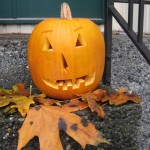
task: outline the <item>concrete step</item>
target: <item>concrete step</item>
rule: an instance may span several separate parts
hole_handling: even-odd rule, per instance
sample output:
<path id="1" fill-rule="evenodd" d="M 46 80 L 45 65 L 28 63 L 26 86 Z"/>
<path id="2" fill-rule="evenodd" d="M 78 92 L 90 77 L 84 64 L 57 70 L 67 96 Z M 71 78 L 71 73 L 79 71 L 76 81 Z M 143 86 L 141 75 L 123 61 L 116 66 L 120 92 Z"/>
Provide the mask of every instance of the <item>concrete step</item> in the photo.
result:
<path id="1" fill-rule="evenodd" d="M 89 119 L 95 124 L 97 129 L 103 133 L 105 138 L 109 140 L 113 144 L 109 145 L 101 144 L 102 150 L 140 150 L 140 128 L 142 111 L 141 110 L 141 105 L 131 103 L 117 107 L 111 106 L 105 106 L 104 108 L 106 115 L 104 119 L 99 118 L 95 113 L 92 113 L 88 110 L 78 112 L 78 114 Z M 10 88 L 17 83 L 24 83 L 28 88 L 30 84 L 33 84 L 30 75 L 28 68 L 27 61 L 27 46 L 29 35 L 0 35 L 0 87 L 6 88 Z M 73 150 L 75 146 L 79 150 L 82 148 L 71 139 L 70 145 Z M 29 143 L 26 149 L 29 149 L 39 141 L 36 139 Z M 10 147 L 8 146 L 11 150 L 11 142 L 10 145 L 8 140 L 2 140 L 3 146 L 7 143 Z M 87 148 L 87 150 L 91 149 L 92 150 L 98 150 L 94 147 Z M 61 134 L 61 137 L 67 138 L 65 134 Z M 34 85 L 34 90 L 38 92 L 38 91 Z M 67 146 L 64 141 L 64 147 L 68 147 Z M 0 130 L 3 130 L 3 127 L 0 127 Z M 4 136 L 1 133 L 0 136 Z M 17 138 L 15 135 L 16 140 L 17 142 Z M 13 143 L 16 144 L 18 143 Z"/>

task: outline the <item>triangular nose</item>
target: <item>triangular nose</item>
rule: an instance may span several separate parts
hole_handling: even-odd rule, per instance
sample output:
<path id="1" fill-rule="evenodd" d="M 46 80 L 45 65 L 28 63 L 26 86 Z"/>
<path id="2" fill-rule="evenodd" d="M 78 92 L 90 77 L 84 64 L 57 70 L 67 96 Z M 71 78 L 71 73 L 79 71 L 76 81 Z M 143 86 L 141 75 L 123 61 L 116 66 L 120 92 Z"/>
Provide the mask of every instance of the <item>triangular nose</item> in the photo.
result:
<path id="1" fill-rule="evenodd" d="M 68 64 L 63 54 L 61 54 L 62 56 L 62 60 L 63 66 L 65 70 L 68 69 Z"/>

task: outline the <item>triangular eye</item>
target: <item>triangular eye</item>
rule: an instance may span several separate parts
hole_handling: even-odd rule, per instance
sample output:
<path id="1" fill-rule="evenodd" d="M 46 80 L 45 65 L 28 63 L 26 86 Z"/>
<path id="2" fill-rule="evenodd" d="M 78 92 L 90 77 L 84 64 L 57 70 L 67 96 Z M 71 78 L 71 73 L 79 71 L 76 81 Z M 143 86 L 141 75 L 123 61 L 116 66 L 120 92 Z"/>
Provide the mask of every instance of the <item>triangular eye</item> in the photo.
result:
<path id="1" fill-rule="evenodd" d="M 53 49 L 53 48 L 50 42 L 46 36 L 45 39 L 43 43 L 43 50 L 48 50 L 52 51 Z"/>
<path id="2" fill-rule="evenodd" d="M 79 33 L 76 43 L 76 47 L 78 47 L 83 46 L 83 40 L 80 34 Z"/>

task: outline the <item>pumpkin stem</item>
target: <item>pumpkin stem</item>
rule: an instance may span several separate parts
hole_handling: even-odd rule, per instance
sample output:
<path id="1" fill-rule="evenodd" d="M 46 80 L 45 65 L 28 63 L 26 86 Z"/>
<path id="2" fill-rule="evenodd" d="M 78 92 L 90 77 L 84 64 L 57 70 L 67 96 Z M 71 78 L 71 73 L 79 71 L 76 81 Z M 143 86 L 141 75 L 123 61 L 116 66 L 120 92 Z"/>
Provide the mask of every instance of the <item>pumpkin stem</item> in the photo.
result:
<path id="1" fill-rule="evenodd" d="M 61 9 L 60 18 L 63 19 L 71 20 L 72 18 L 72 16 L 70 8 L 68 4 L 64 2 L 64 3 L 61 4 Z"/>

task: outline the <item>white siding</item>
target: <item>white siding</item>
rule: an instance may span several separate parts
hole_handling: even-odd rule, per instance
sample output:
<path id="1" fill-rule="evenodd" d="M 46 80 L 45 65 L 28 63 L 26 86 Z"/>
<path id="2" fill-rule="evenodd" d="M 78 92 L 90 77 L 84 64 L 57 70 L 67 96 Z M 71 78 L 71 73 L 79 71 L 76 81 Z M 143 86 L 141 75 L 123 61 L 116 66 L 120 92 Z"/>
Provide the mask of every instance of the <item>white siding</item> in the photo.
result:
<path id="1" fill-rule="evenodd" d="M 27 33 L 31 33 L 33 29 L 36 26 L 34 25 L 0 25 L 0 33 Z M 144 33 L 150 34 L 150 5 L 145 5 L 144 20 Z M 128 4 L 122 3 L 115 3 L 115 6 L 116 8 L 127 22 L 128 19 Z M 136 33 L 137 32 L 138 24 L 138 4 L 134 4 L 134 14 L 133 19 L 134 17 L 133 28 Z M 113 20 L 113 31 L 123 31 L 122 29 L 115 20 L 114 18 Z M 103 31 L 103 26 L 101 26 L 101 30 Z"/>
<path id="2" fill-rule="evenodd" d="M 0 25 L 0 32 L 1 34 L 10 33 L 31 33 L 33 29 L 35 26 L 36 25 Z"/>
<path id="3" fill-rule="evenodd" d="M 144 33 L 150 34 L 150 5 L 145 5 L 144 18 Z M 115 7 L 127 22 L 128 19 L 128 4 L 122 3 L 123 4 L 117 3 L 115 3 Z M 136 33 L 137 32 L 138 24 L 138 4 L 134 4 L 133 20 L 133 29 Z M 122 29 L 115 20 L 114 18 L 113 21 L 113 30 L 116 31 L 122 31 Z"/>

